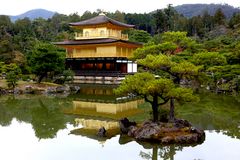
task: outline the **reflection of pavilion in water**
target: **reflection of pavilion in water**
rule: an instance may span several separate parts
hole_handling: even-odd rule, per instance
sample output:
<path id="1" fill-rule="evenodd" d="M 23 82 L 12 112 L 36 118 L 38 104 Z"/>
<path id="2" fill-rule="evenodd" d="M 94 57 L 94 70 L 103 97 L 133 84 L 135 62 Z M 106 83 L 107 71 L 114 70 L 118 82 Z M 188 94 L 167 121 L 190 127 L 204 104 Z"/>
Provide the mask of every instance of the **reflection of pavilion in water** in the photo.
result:
<path id="1" fill-rule="evenodd" d="M 96 135 L 99 129 L 103 127 L 107 130 L 105 139 L 111 138 L 119 133 L 119 127 L 118 120 L 124 117 L 126 117 L 141 113 L 141 110 L 138 109 L 138 105 L 144 101 L 135 98 L 125 97 L 117 97 L 113 95 L 113 88 L 107 87 L 103 88 L 98 86 L 86 86 L 80 88 L 80 94 L 75 97 L 72 103 L 73 103 L 71 108 L 64 111 L 64 113 L 77 115 L 77 118 L 75 120 L 76 125 L 83 127 L 76 129 L 70 133 L 86 136 L 95 139 L 100 139 Z"/>

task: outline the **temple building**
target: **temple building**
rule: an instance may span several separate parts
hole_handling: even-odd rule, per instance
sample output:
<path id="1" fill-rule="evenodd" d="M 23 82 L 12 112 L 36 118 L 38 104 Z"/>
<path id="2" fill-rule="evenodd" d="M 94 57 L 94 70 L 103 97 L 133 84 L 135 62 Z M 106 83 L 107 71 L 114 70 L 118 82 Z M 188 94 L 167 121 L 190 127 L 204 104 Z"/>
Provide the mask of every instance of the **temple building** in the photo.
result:
<path id="1" fill-rule="evenodd" d="M 137 72 L 137 64 L 127 59 L 132 56 L 134 50 L 143 45 L 140 43 L 132 42 L 128 41 L 128 35 L 123 33 L 124 30 L 130 29 L 135 26 L 127 24 L 111 19 L 102 13 L 100 15 L 90 19 L 74 23 L 68 24 L 75 29 L 75 39 L 61 42 L 53 43 L 66 49 L 66 67 L 72 69 L 75 73 L 74 81 L 77 83 L 113 83 L 117 84 L 123 79 L 125 75 L 129 74 L 133 74 Z"/>

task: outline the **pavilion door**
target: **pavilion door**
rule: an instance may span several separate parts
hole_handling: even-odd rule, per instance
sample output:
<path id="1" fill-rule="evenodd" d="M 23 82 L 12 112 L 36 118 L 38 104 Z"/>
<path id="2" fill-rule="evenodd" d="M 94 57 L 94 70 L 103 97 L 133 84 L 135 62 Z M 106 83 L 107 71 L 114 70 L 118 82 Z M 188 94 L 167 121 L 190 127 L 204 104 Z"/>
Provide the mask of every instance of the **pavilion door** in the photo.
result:
<path id="1" fill-rule="evenodd" d="M 120 72 L 123 73 L 127 73 L 127 63 L 120 63 Z"/>

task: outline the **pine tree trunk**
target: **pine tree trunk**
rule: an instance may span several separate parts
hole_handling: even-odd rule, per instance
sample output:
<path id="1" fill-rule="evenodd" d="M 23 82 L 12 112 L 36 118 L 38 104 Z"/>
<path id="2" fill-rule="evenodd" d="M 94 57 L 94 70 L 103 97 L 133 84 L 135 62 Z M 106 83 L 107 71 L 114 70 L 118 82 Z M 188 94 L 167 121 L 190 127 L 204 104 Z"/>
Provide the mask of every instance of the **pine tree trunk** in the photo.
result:
<path id="1" fill-rule="evenodd" d="M 153 96 L 152 110 L 153 112 L 153 121 L 156 122 L 158 121 L 158 96 L 154 95 L 156 96 Z"/>
<path id="2" fill-rule="evenodd" d="M 153 146 L 152 153 L 152 160 L 157 160 L 158 158 L 158 147 L 157 146 Z"/>
<path id="3" fill-rule="evenodd" d="M 169 156 L 170 154 L 170 160 L 174 160 L 174 155 L 176 154 L 175 149 L 176 148 L 172 145 L 170 145 Z"/>
<path id="4" fill-rule="evenodd" d="M 175 120 L 174 110 L 175 110 L 174 102 L 174 98 L 171 97 L 170 100 L 170 105 L 169 118 L 169 122 L 174 122 Z"/>

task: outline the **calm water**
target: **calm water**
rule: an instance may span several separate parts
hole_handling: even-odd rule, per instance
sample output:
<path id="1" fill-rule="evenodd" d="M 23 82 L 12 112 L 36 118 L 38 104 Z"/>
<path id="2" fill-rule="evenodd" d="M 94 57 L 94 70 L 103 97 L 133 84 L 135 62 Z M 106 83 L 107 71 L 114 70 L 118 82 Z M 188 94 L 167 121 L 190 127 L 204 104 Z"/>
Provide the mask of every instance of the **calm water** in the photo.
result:
<path id="1" fill-rule="evenodd" d="M 144 113 L 136 107 L 142 101 L 134 100 L 128 102 L 116 103 L 116 97 L 111 96 L 111 90 L 106 88 L 103 91 L 99 89 L 86 89 L 78 95 L 68 97 L 42 96 L 0 96 L 0 159 L 7 160 L 56 160 L 67 160 L 71 159 L 92 160 L 160 160 L 164 159 L 179 160 L 240 160 L 240 99 L 227 96 L 222 96 L 211 94 L 202 94 L 200 103 L 194 104 L 188 104 L 177 108 L 177 116 L 188 120 L 198 127 L 205 129 L 206 133 L 206 140 L 201 144 L 193 146 L 179 146 L 175 145 L 167 146 L 161 146 L 146 144 L 140 144 L 122 137 L 114 130 L 117 126 L 116 120 L 123 116 L 140 115 Z M 107 125 L 113 132 L 109 137 L 102 139 L 95 137 L 96 131 L 102 125 Z"/>

